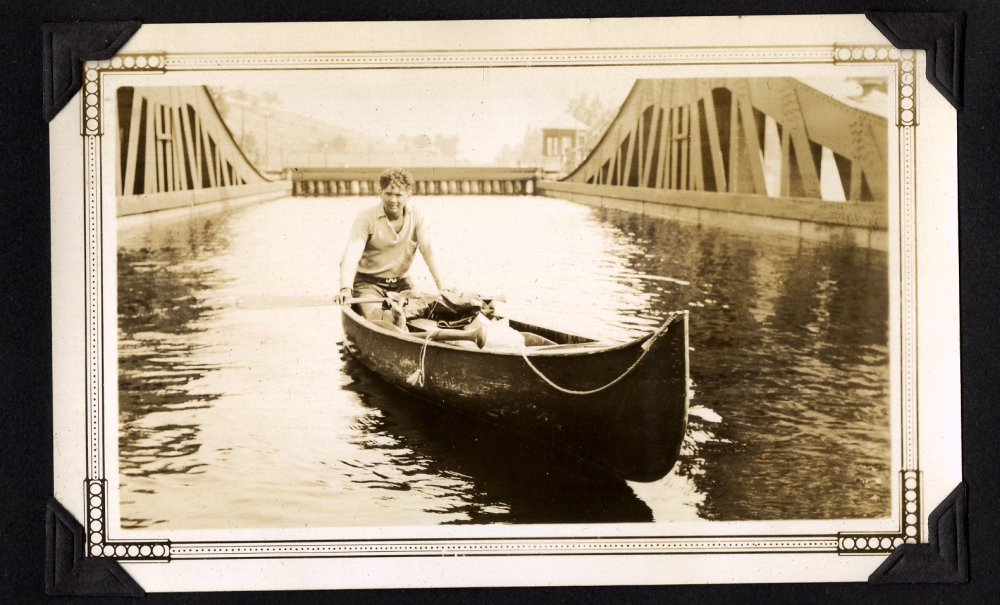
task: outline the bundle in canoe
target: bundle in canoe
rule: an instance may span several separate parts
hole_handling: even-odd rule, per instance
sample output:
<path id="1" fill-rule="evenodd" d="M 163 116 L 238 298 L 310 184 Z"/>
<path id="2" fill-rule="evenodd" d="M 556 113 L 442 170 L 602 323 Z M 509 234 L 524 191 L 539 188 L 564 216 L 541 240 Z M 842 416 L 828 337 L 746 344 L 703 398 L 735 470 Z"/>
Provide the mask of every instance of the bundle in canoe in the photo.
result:
<path id="1" fill-rule="evenodd" d="M 688 340 L 686 311 L 672 315 L 655 331 L 627 343 L 610 343 L 510 320 L 512 329 L 542 337 L 557 344 L 512 351 L 475 350 L 429 339 L 421 332 L 402 333 L 367 321 L 348 305 L 341 311 L 347 351 L 390 384 L 421 399 L 535 437 L 578 454 L 628 480 L 645 482 L 658 480 L 668 473 L 675 463 L 686 428 L 688 401 Z M 411 380 L 419 372 L 422 380 Z"/>

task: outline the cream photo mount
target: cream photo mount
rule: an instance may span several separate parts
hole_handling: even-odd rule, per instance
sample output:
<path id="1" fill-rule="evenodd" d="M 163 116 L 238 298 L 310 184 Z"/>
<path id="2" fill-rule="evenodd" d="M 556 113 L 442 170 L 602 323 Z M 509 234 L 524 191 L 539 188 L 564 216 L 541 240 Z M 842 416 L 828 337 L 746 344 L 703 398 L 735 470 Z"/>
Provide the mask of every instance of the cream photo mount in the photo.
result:
<path id="1" fill-rule="evenodd" d="M 781 46 L 768 39 L 760 46 L 631 48 L 603 41 L 590 49 L 516 48 L 509 50 L 435 50 L 299 52 L 137 52 L 132 43 L 112 59 L 84 64 L 81 94 L 70 104 L 79 123 L 72 134 L 65 131 L 65 119 L 53 121 L 53 223 L 62 208 L 79 204 L 80 197 L 59 197 L 56 192 L 82 192 L 83 250 L 65 250 L 55 234 L 72 226 L 53 227 L 53 293 L 73 291 L 58 286 L 61 275 L 83 268 L 83 299 L 54 302 L 54 357 L 58 360 L 75 349 L 59 343 L 69 325 L 58 317 L 83 318 L 83 331 L 67 335 L 85 354 L 85 372 L 65 371 L 81 361 L 55 361 L 55 383 L 80 375 L 85 385 L 57 387 L 55 397 L 56 498 L 83 522 L 86 536 L 85 557 L 114 558 L 149 590 L 190 590 L 432 586 L 772 581 L 863 581 L 898 545 L 923 543 L 928 536 L 927 515 L 961 478 L 952 464 L 934 464 L 927 479 L 927 459 L 945 446 L 960 462 L 957 336 L 957 295 L 937 300 L 926 313 L 951 312 L 954 330 L 928 336 L 951 364 L 921 379 L 918 361 L 927 350 L 917 329 L 929 320 L 918 311 L 918 276 L 923 276 L 917 242 L 945 266 L 931 268 L 930 278 L 957 269 L 954 112 L 923 79 L 923 52 L 897 49 L 885 43 Z M 117 394 L 114 314 L 107 310 L 107 272 L 114 268 L 114 192 L 108 191 L 108 155 L 115 148 L 113 90 L 123 81 L 156 87 L 164 75 L 184 75 L 211 85 L 213 72 L 303 70 L 549 67 L 577 66 L 711 67 L 717 69 L 769 66 L 775 75 L 787 73 L 789 65 L 885 74 L 892 106 L 889 123 L 889 256 L 893 503 L 892 519 L 850 523 L 850 530 L 802 531 L 805 525 L 786 522 L 799 531 L 772 531 L 784 522 L 707 523 L 697 532 L 673 533 L 671 524 L 572 529 L 544 527 L 502 535 L 474 527 L 450 535 L 393 538 L 385 527 L 370 538 L 345 537 L 335 528 L 314 531 L 317 537 L 274 539 L 275 531 L 262 532 L 259 539 L 242 530 L 237 539 L 131 538 L 115 518 L 116 481 L 108 476 L 108 457 L 117 456 Z M 693 574 L 675 557 L 690 554 L 747 558 L 743 565 Z M 250 571 L 241 560 L 260 573 L 262 562 L 302 563 L 304 571 L 278 579 L 285 571 L 271 568 L 249 584 L 235 578 Z M 56 162 L 57 154 L 73 149 L 74 136 L 83 180 L 54 186 L 73 174 Z M 935 429 L 921 423 L 921 407 L 935 406 L 931 417 L 947 420 L 929 447 L 919 435 Z M 594 571 L 612 555 L 643 556 L 643 564 L 630 571 L 616 564 L 604 572 Z M 381 577 L 378 561 L 390 558 L 413 570 L 413 576 Z M 946 375 L 935 394 L 950 393 L 952 401 L 926 401 L 920 389 L 938 374 Z M 927 221 L 956 228 L 942 235 L 927 235 Z M 65 438 L 59 428 L 79 429 L 73 420 L 83 420 L 83 434 Z M 478 560 L 513 571 L 513 575 L 494 572 Z M 534 572 L 529 562 L 542 555 L 547 563 Z M 917 169 L 934 167 L 941 173 L 925 178 Z M 930 129 L 935 145 L 925 144 L 921 129 Z M 84 394 L 84 414 L 70 410 L 81 403 L 75 392 Z M 730 19 L 723 29 L 749 28 Z M 436 577 L 414 579 L 429 569 L 438 572 Z M 176 589 L 165 578 L 181 577 Z M 183 576 L 200 578 L 185 585 Z M 812 28 L 822 20 L 805 19 Z M 83 311 L 63 313 L 65 306 Z M 924 182 L 935 184 L 924 194 Z"/>

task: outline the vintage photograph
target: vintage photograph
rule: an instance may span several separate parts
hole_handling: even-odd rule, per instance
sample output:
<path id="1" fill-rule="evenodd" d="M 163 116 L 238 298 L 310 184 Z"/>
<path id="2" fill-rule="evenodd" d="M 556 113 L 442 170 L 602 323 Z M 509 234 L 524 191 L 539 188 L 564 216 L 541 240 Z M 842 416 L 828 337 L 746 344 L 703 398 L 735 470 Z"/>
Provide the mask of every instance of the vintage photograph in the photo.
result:
<path id="1" fill-rule="evenodd" d="M 85 63 L 81 93 L 51 122 L 55 406 L 55 498 L 83 524 L 84 556 L 112 560 L 149 591 L 864 580 L 900 546 L 933 540 L 927 517 L 961 479 L 957 329 L 955 194 L 954 111 L 923 78 L 925 55 L 891 46 L 862 16 L 794 18 L 350 24 L 145 25 L 114 57 Z"/>
<path id="2" fill-rule="evenodd" d="M 119 468 L 122 527 L 177 529 L 511 523 L 573 523 L 872 518 L 890 516 L 887 212 L 888 99 L 886 78 L 641 78 L 642 70 L 599 67 L 329 72 L 298 74 L 293 85 L 118 87 L 116 97 Z"/>

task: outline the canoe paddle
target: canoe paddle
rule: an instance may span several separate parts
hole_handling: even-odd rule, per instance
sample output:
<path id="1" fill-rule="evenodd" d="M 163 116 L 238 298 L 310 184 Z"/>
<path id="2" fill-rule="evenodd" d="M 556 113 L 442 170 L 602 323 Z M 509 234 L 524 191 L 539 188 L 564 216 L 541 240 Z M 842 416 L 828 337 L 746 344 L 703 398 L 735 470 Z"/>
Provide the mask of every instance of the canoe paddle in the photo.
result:
<path id="1" fill-rule="evenodd" d="M 327 306 L 333 306 L 337 304 L 332 295 L 256 295 L 254 296 L 244 296 L 236 300 L 236 306 L 243 309 L 255 309 L 253 310 Z M 381 302 L 392 299 L 381 297 L 362 297 L 348 299 L 344 304 L 370 303 Z M 506 298 L 502 295 L 495 296 L 480 296 L 481 299 L 506 302 Z"/>
<path id="2" fill-rule="evenodd" d="M 662 281 L 674 283 L 685 286 L 691 285 L 689 281 L 682 280 L 674 278 L 647 274 L 638 274 L 616 273 L 608 275 L 611 277 L 646 279 L 658 281 Z"/>
<path id="3" fill-rule="evenodd" d="M 242 297 L 236 301 L 236 306 L 245 309 L 271 309 L 324 306 L 332 306 L 337 304 L 333 296 L 327 295 L 275 295 L 271 296 L 262 295 L 258 296 L 248 296 Z M 368 303 L 383 302 L 387 298 L 363 297 L 347 299 L 345 304 Z"/>

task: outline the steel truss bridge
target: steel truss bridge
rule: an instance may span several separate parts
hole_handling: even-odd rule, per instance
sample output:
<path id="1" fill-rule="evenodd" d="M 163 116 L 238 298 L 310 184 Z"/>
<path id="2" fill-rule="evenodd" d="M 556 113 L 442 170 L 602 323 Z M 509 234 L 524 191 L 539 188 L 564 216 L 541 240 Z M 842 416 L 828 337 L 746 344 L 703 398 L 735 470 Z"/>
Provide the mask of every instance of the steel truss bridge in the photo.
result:
<path id="1" fill-rule="evenodd" d="M 116 167 L 117 216 L 121 217 L 239 200 L 256 201 L 287 195 L 291 185 L 285 182 L 276 182 L 260 173 L 246 158 L 229 131 L 204 86 L 186 87 L 122 87 L 117 89 L 117 136 L 118 148 Z"/>
<path id="2" fill-rule="evenodd" d="M 726 78 L 722 79 L 683 79 L 637 80 L 619 112 L 593 151 L 564 181 L 572 183 L 740 194 L 752 194 L 774 197 L 861 202 L 885 202 L 887 198 L 888 127 L 885 118 L 840 102 L 794 78 Z"/>
<path id="3" fill-rule="evenodd" d="M 737 215 L 746 214 L 879 231 L 886 230 L 888 190 L 888 120 L 835 99 L 793 78 L 638 79 L 618 112 L 588 156 L 560 182 L 546 181 L 538 168 L 458 167 L 412 167 L 419 195 L 547 195 L 595 205 L 604 205 L 689 220 L 691 208 Z M 286 167 L 280 179 L 267 178 L 246 159 L 204 87 L 123 87 L 117 90 L 117 125 L 116 182 L 119 217 L 237 200 L 246 203 L 288 195 L 375 195 L 378 176 L 383 167 L 336 168 Z"/>

